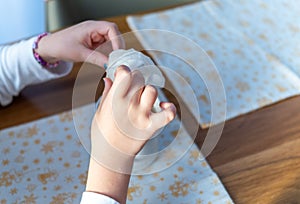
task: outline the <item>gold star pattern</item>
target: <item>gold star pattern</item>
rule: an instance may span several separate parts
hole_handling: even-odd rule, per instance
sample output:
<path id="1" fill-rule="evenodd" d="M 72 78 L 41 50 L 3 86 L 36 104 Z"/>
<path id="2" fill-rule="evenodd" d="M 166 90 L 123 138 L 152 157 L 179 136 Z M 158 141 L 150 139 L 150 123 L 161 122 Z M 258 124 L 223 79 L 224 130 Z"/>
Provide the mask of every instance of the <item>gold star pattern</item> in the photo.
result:
<path id="1" fill-rule="evenodd" d="M 7 187 L 12 185 L 13 181 L 15 181 L 16 177 L 15 174 L 11 173 L 7 171 L 5 171 L 1 173 L 0 180 L 0 186 L 4 186 Z"/>
<path id="2" fill-rule="evenodd" d="M 73 177 L 71 176 L 67 176 L 65 179 L 66 182 L 69 183 L 73 182 Z"/>
<path id="3" fill-rule="evenodd" d="M 67 194 L 63 193 L 61 194 L 56 195 L 58 196 L 53 196 L 52 198 L 52 202 L 51 200 L 50 204 L 64 204 L 67 198 Z"/>
<path id="4" fill-rule="evenodd" d="M 51 158 L 48 158 L 46 162 L 49 164 L 53 163 L 53 158 L 49 157 Z"/>
<path id="5" fill-rule="evenodd" d="M 219 196 L 221 194 L 217 191 L 214 191 L 213 195 L 214 193 L 214 196 Z"/>
<path id="6" fill-rule="evenodd" d="M 200 155 L 199 151 L 195 150 L 194 150 L 190 152 L 190 158 L 194 160 L 197 160 L 198 159 Z"/>
<path id="7" fill-rule="evenodd" d="M 71 193 L 70 198 L 73 200 L 77 198 L 77 194 L 75 193 Z"/>
<path id="8" fill-rule="evenodd" d="M 38 121 L 18 127 L 16 130 L 2 131 L 0 133 L 1 138 L 4 143 L 0 143 L 0 149 L 3 156 L 0 164 L 2 168 L 0 172 L 0 187 L 8 189 L 7 190 L 3 203 L 50 203 L 54 204 L 65 203 L 76 203 L 80 198 L 86 184 L 88 161 L 88 155 L 77 136 L 73 126 L 73 121 L 69 121 L 61 122 L 58 116 L 53 116 L 57 119 L 50 119 Z M 198 174 L 202 169 L 201 164 L 198 160 L 193 164 L 198 166 L 188 166 L 187 163 L 190 158 L 190 151 L 196 150 L 193 145 L 188 151 L 187 156 L 180 160 L 180 165 L 170 163 L 169 158 L 175 158 L 177 155 L 177 149 L 171 149 L 164 157 L 161 162 L 170 164 L 169 169 L 150 174 L 132 176 L 132 180 L 128 189 L 128 204 L 131 200 L 136 203 L 174 203 L 171 201 L 182 198 L 187 199 L 187 195 L 194 196 L 199 196 L 198 192 L 201 187 L 196 185 L 195 181 L 187 180 L 188 177 L 184 178 L 186 174 L 191 175 L 195 169 L 199 169 Z M 178 131 L 179 124 L 171 127 L 168 133 L 164 131 L 163 143 L 168 144 L 174 139 L 173 135 L 182 134 L 186 134 L 184 130 Z M 53 135 L 50 130 L 57 129 L 57 135 Z M 32 137 L 28 137 L 28 129 L 31 128 Z M 173 183 L 175 173 L 177 184 Z M 8 132 L 13 132 L 13 137 L 10 137 Z M 170 182 L 173 186 L 169 190 Z M 16 202 L 16 196 L 18 196 L 18 200 Z M 86 124 L 85 129 L 89 127 Z M 15 137 L 16 135 L 20 135 L 20 137 Z M 14 143 L 14 152 L 12 149 Z M 0 192 L 2 198 L 3 192 Z M 49 125 L 48 121 L 52 121 Z M 33 131 L 37 131 L 36 135 Z M 65 192 L 69 190 L 73 192 Z"/>
<path id="9" fill-rule="evenodd" d="M 9 160 L 7 159 L 3 160 L 2 161 L 2 165 L 5 166 L 9 164 Z"/>
<path id="10" fill-rule="evenodd" d="M 204 103 L 209 104 L 209 101 L 206 95 L 200 95 L 198 98 L 198 99 L 203 101 Z"/>
<path id="11" fill-rule="evenodd" d="M 17 188 L 12 188 L 10 191 L 11 196 L 12 195 L 17 194 L 18 190 L 17 192 Z"/>
<path id="12" fill-rule="evenodd" d="M 72 135 L 67 135 L 66 138 L 67 140 L 71 140 L 72 139 Z"/>
<path id="13" fill-rule="evenodd" d="M 10 153 L 10 149 L 11 148 L 8 147 L 4 148 L 2 152 L 5 154 L 6 154 Z"/>
<path id="14" fill-rule="evenodd" d="M 150 191 L 155 191 L 156 189 L 156 187 L 152 185 L 150 187 Z"/>
<path id="15" fill-rule="evenodd" d="M 26 204 L 35 204 L 36 202 L 36 196 L 35 198 L 34 194 L 29 194 L 31 195 L 27 196 L 25 194 L 23 203 Z"/>
<path id="16" fill-rule="evenodd" d="M 25 171 L 28 170 L 29 166 L 28 168 L 28 165 L 24 165 L 23 167 L 22 165 L 22 169 Z"/>
<path id="17" fill-rule="evenodd" d="M 83 173 L 85 174 L 80 174 L 78 178 L 79 178 L 81 184 L 84 185 L 86 184 L 87 177 L 87 173 Z"/>
<path id="18" fill-rule="evenodd" d="M 60 185 L 56 185 L 54 188 L 54 191 L 58 191 L 61 190 L 61 186 Z"/>
<path id="19" fill-rule="evenodd" d="M 162 201 L 166 200 L 167 198 L 167 194 L 163 192 L 161 193 L 159 193 L 158 196 L 159 200 Z"/>
<path id="20" fill-rule="evenodd" d="M 15 132 L 14 131 L 10 131 L 8 134 L 10 138 L 13 138 L 15 136 Z"/>
<path id="21" fill-rule="evenodd" d="M 27 137 L 33 137 L 33 136 L 38 134 L 38 129 L 35 124 L 33 127 L 29 127 L 27 131 Z"/>
<path id="22" fill-rule="evenodd" d="M 196 202 L 196 204 L 203 204 L 202 200 L 201 199 L 197 199 Z"/>
<path id="23" fill-rule="evenodd" d="M 26 189 L 30 192 L 33 192 L 36 188 L 37 186 L 34 184 L 31 184 L 27 185 Z"/>
<path id="24" fill-rule="evenodd" d="M 65 168 L 69 168 L 70 167 L 70 163 L 69 162 L 65 162 L 64 165 Z"/>
<path id="25" fill-rule="evenodd" d="M 38 176 L 38 180 L 43 184 L 47 184 L 49 182 L 47 181 L 54 180 L 57 178 L 58 174 L 55 170 L 48 170 L 47 172 L 39 174 Z"/>
<path id="26" fill-rule="evenodd" d="M 237 80 L 235 87 L 241 91 L 241 92 L 248 91 L 250 88 L 249 84 L 245 82 L 239 80 L 238 82 Z"/>
<path id="27" fill-rule="evenodd" d="M 130 201 L 132 201 L 134 196 L 136 196 L 141 195 L 142 189 L 143 188 L 139 185 L 131 185 L 133 186 L 129 186 L 127 194 L 127 199 Z"/>
<path id="28" fill-rule="evenodd" d="M 34 165 L 35 164 L 39 164 L 40 162 L 41 161 L 37 158 L 33 160 Z"/>
<path id="29" fill-rule="evenodd" d="M 40 145 L 40 139 L 37 139 L 33 142 L 38 145 L 39 143 Z"/>
<path id="30" fill-rule="evenodd" d="M 189 193 L 188 188 L 189 188 L 189 184 L 187 183 L 182 182 L 184 181 L 175 181 L 175 183 L 169 186 L 169 189 L 171 193 L 174 197 L 185 196 Z"/>
<path id="31" fill-rule="evenodd" d="M 73 117 L 72 112 L 65 112 L 67 113 L 60 114 L 59 117 L 61 122 L 65 122 L 69 121 L 69 122 L 73 120 Z"/>
<path id="32" fill-rule="evenodd" d="M 44 144 L 41 150 L 43 152 L 46 154 L 50 153 L 48 152 L 53 152 L 54 146 L 55 145 L 51 142 L 47 142 L 49 143 Z"/>

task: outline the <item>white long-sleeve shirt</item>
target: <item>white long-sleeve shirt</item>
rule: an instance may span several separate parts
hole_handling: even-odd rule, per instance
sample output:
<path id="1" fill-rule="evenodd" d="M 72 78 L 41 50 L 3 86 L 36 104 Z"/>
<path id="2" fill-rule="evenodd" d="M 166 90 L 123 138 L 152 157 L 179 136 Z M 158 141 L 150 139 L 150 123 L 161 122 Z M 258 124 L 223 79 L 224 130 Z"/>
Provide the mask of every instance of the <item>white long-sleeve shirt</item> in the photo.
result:
<path id="1" fill-rule="evenodd" d="M 101 194 L 90 192 L 83 192 L 80 204 L 119 204 L 118 202 L 111 198 L 107 196 Z"/>
<path id="2" fill-rule="evenodd" d="M 35 39 L 36 38 L 31 38 L 31 39 L 22 41 L 18 43 L 11 45 L 4 46 L 0 46 L 0 104 L 4 106 L 12 102 L 13 96 L 17 96 L 24 87 L 30 84 L 35 84 L 63 76 L 69 73 L 72 69 L 73 63 L 69 62 L 61 62 L 56 68 L 50 69 L 46 69 L 41 66 L 35 59 L 33 55 L 32 49 L 32 45 Z"/>
<path id="3" fill-rule="evenodd" d="M 57 67 L 47 69 L 42 67 L 35 59 L 32 50 L 32 46 L 35 38 L 31 38 L 12 45 L 0 46 L 0 105 L 4 106 L 12 102 L 13 96 L 17 96 L 23 88 L 27 86 L 27 85 L 41 83 L 53 79 L 67 75 L 72 69 L 73 63 L 61 61 Z M 82 195 L 81 204 L 119 204 L 111 198 L 104 195 L 90 192 L 84 192 Z"/>

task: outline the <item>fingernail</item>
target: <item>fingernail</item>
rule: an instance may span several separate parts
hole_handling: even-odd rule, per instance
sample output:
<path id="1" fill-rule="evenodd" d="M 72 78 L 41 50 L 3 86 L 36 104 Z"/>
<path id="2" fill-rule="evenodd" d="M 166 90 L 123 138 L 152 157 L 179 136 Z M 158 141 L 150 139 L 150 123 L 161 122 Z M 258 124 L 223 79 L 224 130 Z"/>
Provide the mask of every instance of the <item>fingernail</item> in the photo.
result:
<path id="1" fill-rule="evenodd" d="M 130 71 L 130 68 L 126 65 L 123 64 L 121 65 L 116 69 L 118 69 L 122 68 L 128 70 L 126 71 Z"/>

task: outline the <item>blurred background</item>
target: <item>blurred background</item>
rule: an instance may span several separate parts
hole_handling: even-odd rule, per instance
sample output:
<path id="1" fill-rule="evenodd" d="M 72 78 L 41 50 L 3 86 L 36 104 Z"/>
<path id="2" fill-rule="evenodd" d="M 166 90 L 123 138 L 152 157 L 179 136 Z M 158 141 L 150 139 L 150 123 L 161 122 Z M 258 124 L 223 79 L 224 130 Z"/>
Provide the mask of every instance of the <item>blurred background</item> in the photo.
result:
<path id="1" fill-rule="evenodd" d="M 45 13 L 46 5 L 43 0 L 0 0 L 0 44 L 8 43 L 40 33 L 46 30 L 46 26 Z"/>
<path id="2" fill-rule="evenodd" d="M 99 19 L 107 17 L 130 14 L 164 8 L 190 2 L 194 2 L 196 0 L 8 0 L 10 1 L 1 0 L 0 13 L 0 44 L 3 44 L 12 42 L 35 35 L 47 31 L 52 32 L 88 19 Z"/>

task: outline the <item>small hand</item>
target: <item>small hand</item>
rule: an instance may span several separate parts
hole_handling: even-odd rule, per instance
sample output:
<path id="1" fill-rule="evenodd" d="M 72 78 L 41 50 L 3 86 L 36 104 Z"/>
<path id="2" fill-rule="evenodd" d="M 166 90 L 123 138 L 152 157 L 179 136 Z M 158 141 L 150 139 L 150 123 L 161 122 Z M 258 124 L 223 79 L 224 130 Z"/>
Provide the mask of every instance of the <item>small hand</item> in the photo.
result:
<path id="1" fill-rule="evenodd" d="M 113 23 L 104 21 L 86 21 L 70 27 L 47 36 L 43 37 L 40 41 L 38 45 L 38 49 L 36 51 L 44 60 L 51 63 L 60 60 L 70 61 L 77 62 L 82 62 L 86 60 L 91 63 L 103 67 L 106 62 L 107 64 L 108 57 L 102 53 L 98 50 L 94 51 L 98 46 L 110 40 L 111 40 L 113 50 L 120 49 L 124 49 L 124 43 L 117 26 Z"/>
<path id="2" fill-rule="evenodd" d="M 167 124 L 174 119 L 176 112 L 175 106 L 171 103 L 167 102 L 163 102 L 160 104 L 162 111 L 154 114 L 151 110 L 157 97 L 157 92 L 155 88 L 149 85 L 145 86 L 143 77 L 141 73 L 137 71 L 131 72 L 126 66 L 119 66 L 116 72 L 114 83 L 109 79 L 105 77 L 105 88 L 102 96 L 102 100 L 94 118 L 95 128 L 99 128 L 102 135 L 113 147 L 126 154 L 134 156 L 141 150 L 144 145 L 156 131 Z M 101 144 L 91 144 L 93 145 L 97 145 L 101 146 Z M 95 134 L 91 137 L 97 137 Z"/>
<path id="3" fill-rule="evenodd" d="M 105 86 L 100 105 L 94 117 L 91 130 L 92 148 L 86 188 L 86 191 L 94 192 L 106 195 L 121 203 L 126 203 L 126 198 L 130 176 L 135 156 L 142 148 L 150 137 L 160 128 L 167 124 L 174 119 L 176 112 L 175 106 L 172 103 L 166 102 L 160 104 L 162 111 L 157 113 L 150 112 L 157 97 L 157 92 L 155 88 L 149 85 L 145 86 L 143 77 L 141 73 L 137 71 L 132 72 L 125 66 L 119 66 L 115 73 L 114 83 L 109 79 L 105 77 Z"/>

